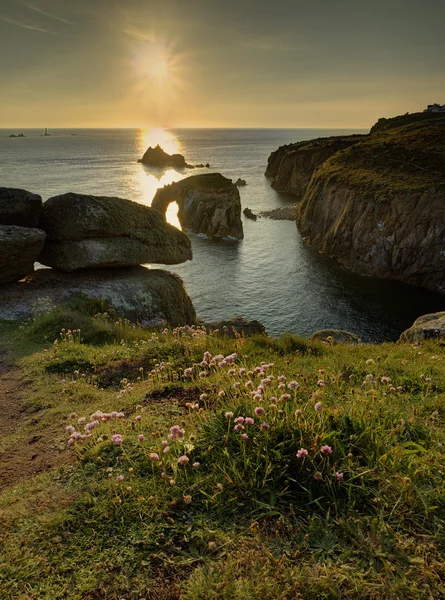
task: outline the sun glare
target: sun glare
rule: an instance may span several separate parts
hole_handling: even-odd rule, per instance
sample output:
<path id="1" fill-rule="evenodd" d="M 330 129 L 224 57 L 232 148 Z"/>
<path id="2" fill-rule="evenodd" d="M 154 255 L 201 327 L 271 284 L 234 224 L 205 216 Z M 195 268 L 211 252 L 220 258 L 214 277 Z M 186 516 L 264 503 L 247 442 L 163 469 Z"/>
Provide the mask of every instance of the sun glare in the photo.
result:
<path id="1" fill-rule="evenodd" d="M 149 76 L 160 84 L 162 84 L 167 77 L 168 79 L 169 73 L 169 68 L 167 59 L 164 57 L 158 57 L 153 63 L 149 65 L 148 70 Z"/>

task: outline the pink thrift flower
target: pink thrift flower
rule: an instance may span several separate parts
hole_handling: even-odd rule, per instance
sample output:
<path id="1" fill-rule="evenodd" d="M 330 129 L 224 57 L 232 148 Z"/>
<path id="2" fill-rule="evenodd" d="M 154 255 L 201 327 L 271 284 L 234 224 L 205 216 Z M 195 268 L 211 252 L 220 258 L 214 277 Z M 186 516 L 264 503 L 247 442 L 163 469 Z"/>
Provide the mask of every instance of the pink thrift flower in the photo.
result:
<path id="1" fill-rule="evenodd" d="M 265 412 L 263 407 L 259 406 L 255 408 L 255 412 L 254 410 L 256 416 L 260 416 L 264 415 Z"/>
<path id="2" fill-rule="evenodd" d="M 245 424 L 249 426 L 254 424 L 254 419 L 250 418 L 252 417 L 247 417 L 245 420 Z"/>
<path id="3" fill-rule="evenodd" d="M 112 443 L 113 443 L 117 445 L 122 445 L 123 441 L 123 436 L 120 434 L 114 434 L 111 439 Z"/>
<path id="4" fill-rule="evenodd" d="M 293 390 L 297 389 L 299 386 L 298 382 L 293 380 L 294 381 L 290 381 L 287 386 L 289 388 L 287 389 Z"/>
<path id="5" fill-rule="evenodd" d="M 321 412 L 323 407 L 322 403 L 321 402 L 317 402 L 314 406 L 314 408 L 317 412 Z"/>
<path id="6" fill-rule="evenodd" d="M 142 417 L 143 416 L 139 415 L 135 417 L 135 421 L 137 422 L 141 422 L 142 418 Z"/>
<path id="7" fill-rule="evenodd" d="M 227 419 L 232 419 L 233 417 L 233 412 L 227 412 L 226 411 L 225 416 Z"/>
<path id="8" fill-rule="evenodd" d="M 304 448 L 302 448 L 298 450 L 297 455 L 296 453 L 297 458 L 301 459 L 305 458 L 308 454 L 308 450 Z"/>
<path id="9" fill-rule="evenodd" d="M 66 433 L 70 433 L 68 434 L 74 433 L 75 429 L 73 426 L 69 425 L 70 426 L 67 426 L 65 430 L 66 430 Z"/>
<path id="10" fill-rule="evenodd" d="M 287 393 L 285 393 L 281 395 L 280 398 L 281 401 L 287 401 L 291 399 L 291 396 Z"/>
<path id="11" fill-rule="evenodd" d="M 243 425 L 240 423 L 239 423 L 234 426 L 234 430 L 239 433 L 243 431 L 245 429 Z"/>
<path id="12" fill-rule="evenodd" d="M 177 462 L 178 462 L 179 465 L 183 465 L 184 466 L 188 464 L 189 462 L 189 458 L 185 455 L 183 455 L 179 457 Z"/>
<path id="13" fill-rule="evenodd" d="M 158 461 L 159 459 L 159 455 L 156 453 L 151 453 L 150 452 L 149 457 L 152 461 Z"/>
<path id="14" fill-rule="evenodd" d="M 336 472 L 335 475 L 336 479 L 339 481 L 343 481 L 344 479 L 344 473 L 340 472 Z"/>
<path id="15" fill-rule="evenodd" d="M 322 478 L 322 473 L 318 471 L 314 473 L 313 478 L 317 481 L 321 480 Z"/>
<path id="16" fill-rule="evenodd" d="M 241 437 L 243 441 L 246 441 L 248 439 L 248 435 L 246 433 L 242 433 L 244 434 L 241 434 Z"/>
<path id="17" fill-rule="evenodd" d="M 321 453 L 327 456 L 332 454 L 333 452 L 332 448 L 328 445 L 322 445 L 320 449 Z"/>
<path id="18" fill-rule="evenodd" d="M 123 475 L 119 475 L 116 477 L 116 481 L 121 482 L 124 480 L 124 476 Z"/>
<path id="19" fill-rule="evenodd" d="M 324 387 L 325 383 L 323 379 L 319 379 L 317 383 L 318 386 L 320 387 Z"/>
<path id="20" fill-rule="evenodd" d="M 195 468 L 199 468 L 200 464 L 200 463 L 196 461 L 197 462 L 194 462 L 192 466 Z"/>
<path id="21" fill-rule="evenodd" d="M 263 422 L 260 427 L 262 431 L 266 431 L 268 430 L 270 426 L 265 422 Z"/>
<path id="22" fill-rule="evenodd" d="M 141 443 L 144 439 L 144 435 L 143 434 L 140 434 L 138 435 L 138 439 Z"/>
<path id="23" fill-rule="evenodd" d="M 244 419 L 245 420 L 243 416 L 241 416 L 237 417 L 234 421 L 234 423 L 240 423 L 240 424 L 244 423 Z"/>

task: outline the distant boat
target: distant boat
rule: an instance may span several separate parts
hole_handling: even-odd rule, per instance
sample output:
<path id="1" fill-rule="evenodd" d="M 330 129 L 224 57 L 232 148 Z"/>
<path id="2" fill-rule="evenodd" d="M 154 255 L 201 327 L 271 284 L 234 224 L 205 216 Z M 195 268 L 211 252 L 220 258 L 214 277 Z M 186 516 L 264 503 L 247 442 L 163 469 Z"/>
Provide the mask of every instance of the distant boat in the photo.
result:
<path id="1" fill-rule="evenodd" d="M 42 137 L 46 137 L 52 135 L 48 133 L 48 129 L 46 128 L 45 127 L 45 132 L 42 136 Z"/>

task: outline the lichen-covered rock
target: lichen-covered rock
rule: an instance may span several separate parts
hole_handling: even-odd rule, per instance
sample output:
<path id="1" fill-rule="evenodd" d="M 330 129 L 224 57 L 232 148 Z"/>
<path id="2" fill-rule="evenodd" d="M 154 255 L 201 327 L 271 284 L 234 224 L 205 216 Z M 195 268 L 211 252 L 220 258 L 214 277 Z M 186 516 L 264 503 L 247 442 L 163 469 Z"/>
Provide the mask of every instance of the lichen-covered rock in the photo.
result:
<path id="1" fill-rule="evenodd" d="M 42 199 L 39 195 L 20 189 L 0 187 L 0 225 L 13 225 L 25 227 L 37 228 L 42 207 Z"/>
<path id="2" fill-rule="evenodd" d="M 259 320 L 247 320 L 246 318 L 239 316 L 235 316 L 228 320 L 203 324 L 209 332 L 218 332 L 218 334 L 222 336 L 235 337 L 239 336 L 244 337 L 250 336 L 256 334 L 265 334 L 265 327 Z"/>
<path id="3" fill-rule="evenodd" d="M 281 147 L 270 155 L 265 175 L 272 179 L 271 186 L 278 191 L 291 194 L 301 200 L 307 188 L 313 173 L 317 167 L 337 152 L 356 144 L 364 138 L 360 135 L 321 138 L 287 145 Z"/>
<path id="4" fill-rule="evenodd" d="M 433 338 L 445 338 L 445 312 L 438 312 L 424 315 L 418 318 L 411 327 L 402 333 L 399 339 L 400 342 L 421 342 L 421 341 Z"/>
<path id="5" fill-rule="evenodd" d="M 243 214 L 248 218 L 254 221 L 258 220 L 257 219 L 257 215 L 249 208 L 247 207 L 243 210 Z"/>
<path id="6" fill-rule="evenodd" d="M 162 167 L 185 168 L 185 167 L 192 168 L 192 166 L 187 164 L 183 155 L 177 154 L 169 155 L 158 145 L 155 147 L 149 147 L 139 161 L 140 162 L 151 166 Z"/>
<path id="7" fill-rule="evenodd" d="M 182 227 L 198 234 L 201 233 L 214 238 L 228 238 L 243 239 L 243 230 L 241 218 L 241 203 L 238 189 L 230 180 L 217 173 L 192 176 L 158 189 L 152 203 L 152 207 L 165 215 L 168 205 L 175 200 L 178 205 L 178 217 Z"/>
<path id="8" fill-rule="evenodd" d="M 147 263 L 176 264 L 192 259 L 191 243 L 187 236 L 179 230 L 167 223 L 161 214 L 151 208 L 125 199 L 69 193 L 51 198 L 44 205 L 39 226 L 47 232 L 47 240 L 39 260 L 42 264 L 63 270 L 72 271 L 82 268 L 131 266 Z"/>
<path id="9" fill-rule="evenodd" d="M 0 284 L 6 284 L 10 282 L 17 281 L 33 271 L 35 263 L 44 244 L 45 238 L 45 233 L 39 229 L 15 226 L 0 225 Z"/>
<path id="10" fill-rule="evenodd" d="M 50 269 L 39 269 L 23 281 L 0 287 L 0 319 L 11 320 L 31 318 L 42 305 L 48 308 L 69 302 L 76 295 L 80 293 L 88 297 L 107 301 L 120 315 L 133 321 L 165 321 L 171 325 L 194 324 L 196 320 L 195 309 L 179 277 L 166 271 L 148 269 L 140 266 L 122 269 L 83 270 L 68 274 Z"/>
<path id="11" fill-rule="evenodd" d="M 316 340 L 326 342 L 332 344 L 343 344 L 356 345 L 361 343 L 360 338 L 356 335 L 347 331 L 343 330 L 327 329 L 319 330 L 313 333 L 309 338 L 311 340 Z"/>
<path id="12" fill-rule="evenodd" d="M 353 271 L 381 278 L 394 279 L 444 293 L 445 287 L 445 115 L 442 119 L 414 121 L 408 126 L 369 136 L 366 140 L 334 155 L 316 170 L 297 212 L 297 224 L 306 241 Z"/>

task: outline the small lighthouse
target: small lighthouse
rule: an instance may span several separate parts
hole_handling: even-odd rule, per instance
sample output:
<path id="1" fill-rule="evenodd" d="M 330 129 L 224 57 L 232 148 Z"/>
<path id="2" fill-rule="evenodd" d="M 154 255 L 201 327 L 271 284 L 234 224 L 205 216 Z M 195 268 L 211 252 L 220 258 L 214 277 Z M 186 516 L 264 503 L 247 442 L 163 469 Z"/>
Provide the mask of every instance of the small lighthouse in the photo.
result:
<path id="1" fill-rule="evenodd" d="M 48 133 L 48 129 L 46 128 L 45 128 L 45 133 L 43 135 L 44 137 L 49 136 L 51 135 Z"/>

